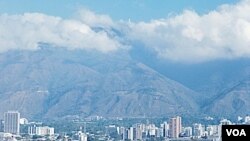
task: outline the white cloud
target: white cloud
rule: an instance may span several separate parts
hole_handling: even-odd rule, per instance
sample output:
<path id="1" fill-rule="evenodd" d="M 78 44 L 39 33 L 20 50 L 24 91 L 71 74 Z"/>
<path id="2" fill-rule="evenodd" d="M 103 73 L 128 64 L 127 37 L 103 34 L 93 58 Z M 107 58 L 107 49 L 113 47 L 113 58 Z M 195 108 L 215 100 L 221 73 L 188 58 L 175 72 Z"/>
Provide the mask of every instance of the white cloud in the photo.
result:
<path id="1" fill-rule="evenodd" d="M 0 15 L 0 52 L 12 49 L 37 49 L 38 43 L 40 42 L 44 42 L 53 44 L 57 46 L 69 47 L 71 49 L 77 48 L 88 49 L 94 49 L 103 52 L 107 52 L 116 50 L 124 46 L 118 41 L 107 35 L 107 32 L 101 31 L 95 32 L 97 31 L 92 30 L 90 26 L 84 23 L 79 20 L 69 20 L 58 17 L 49 16 L 44 14 L 38 13 L 27 13 L 22 15 L 8 15 L 6 14 Z M 101 20 L 105 20 L 104 16 Z"/>
<path id="2" fill-rule="evenodd" d="M 196 11 L 187 10 L 176 16 L 163 19 L 154 20 L 150 22 L 129 23 L 130 30 L 128 33 L 128 37 L 132 40 L 138 40 L 145 44 L 145 46 L 155 49 L 158 52 L 159 56 L 164 58 L 179 62 L 186 62 L 191 63 L 200 62 L 218 59 L 228 59 L 242 57 L 250 57 L 250 0 L 244 0 L 235 5 L 223 5 L 217 9 L 206 14 L 200 15 L 195 12 Z"/>
<path id="3" fill-rule="evenodd" d="M 110 27 L 115 26 L 115 24 L 111 18 L 107 15 L 101 14 L 97 14 L 92 11 L 91 11 L 87 9 L 81 9 L 78 11 L 77 18 L 78 19 L 84 23 L 90 26 L 90 27 L 94 26 L 101 27 Z"/>
<path id="4" fill-rule="evenodd" d="M 250 56 L 250 0 L 244 0 L 234 5 L 222 5 L 217 9 L 201 15 L 191 10 L 186 10 L 181 14 L 163 19 L 158 19 L 147 22 L 126 22 L 122 21 L 118 22 L 113 21 L 108 15 L 98 15 L 91 11 L 85 9 L 79 11 L 77 18 L 73 19 L 64 19 L 39 13 L 28 13 L 21 15 L 10 15 L 4 14 L 0 15 L 0 52 L 12 49 L 37 49 L 38 42 L 45 42 L 60 46 L 68 47 L 71 49 L 79 48 L 84 49 L 94 49 L 103 52 L 108 52 L 123 48 L 128 48 L 127 44 L 131 44 L 131 41 L 141 41 L 145 46 L 153 49 L 157 52 L 159 57 L 178 62 L 195 63 L 219 59 L 231 59 Z"/>

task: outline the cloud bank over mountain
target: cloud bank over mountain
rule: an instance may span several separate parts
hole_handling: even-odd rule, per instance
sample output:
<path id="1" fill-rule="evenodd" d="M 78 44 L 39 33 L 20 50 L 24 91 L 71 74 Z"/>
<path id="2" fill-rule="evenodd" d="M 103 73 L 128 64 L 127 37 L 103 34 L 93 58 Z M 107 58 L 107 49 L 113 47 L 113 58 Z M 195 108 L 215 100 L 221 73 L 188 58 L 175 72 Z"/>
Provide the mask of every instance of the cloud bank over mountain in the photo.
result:
<path id="1" fill-rule="evenodd" d="M 231 59 L 243 57 L 248 57 L 250 54 L 250 0 L 243 0 L 234 5 L 223 5 L 214 10 L 204 14 L 200 14 L 192 10 L 185 10 L 180 14 L 161 19 L 155 19 L 148 22 L 115 21 L 107 15 L 97 14 L 89 10 L 80 10 L 77 18 L 69 19 L 64 19 L 39 13 L 26 13 L 22 15 L 10 15 L 4 14 L 0 15 L 0 51 L 2 52 L 11 49 L 36 49 L 38 42 L 47 42 L 59 46 L 69 47 L 71 49 L 94 49 L 103 52 L 108 52 L 131 47 L 135 47 L 132 42 L 141 42 L 144 46 L 155 50 L 159 57 L 177 62 L 192 63 L 196 63 L 219 59 Z M 124 34 L 124 37 L 118 37 L 118 35 L 110 34 L 112 28 Z M 92 27 L 100 27 L 104 29 L 100 30 L 96 30 Z"/>
<path id="2" fill-rule="evenodd" d="M 37 49 L 39 42 L 44 42 L 52 44 L 58 46 L 68 47 L 71 49 L 95 49 L 102 52 L 106 52 L 113 51 L 123 46 L 122 44 L 108 36 L 106 32 L 102 31 L 96 32 L 87 25 L 80 21 L 74 20 L 63 19 L 59 17 L 50 16 L 40 13 L 26 13 L 22 15 L 10 15 L 4 14 L 0 16 L 0 22 L 1 20 L 0 29 L 0 51 L 4 51 L 12 49 Z"/>
<path id="3" fill-rule="evenodd" d="M 250 14 L 250 0 L 242 1 L 235 5 L 223 5 L 217 9 L 206 14 L 200 15 L 194 11 L 190 10 L 186 10 L 181 14 L 165 19 L 153 20 L 147 23 L 145 22 L 134 23 L 130 25 L 131 29 L 130 36 L 132 39 L 136 39 L 144 43 L 147 47 L 154 48 L 158 52 L 159 56 L 175 61 L 184 62 L 200 62 L 217 59 L 228 59 L 242 57 L 248 57 L 250 54 Z"/>

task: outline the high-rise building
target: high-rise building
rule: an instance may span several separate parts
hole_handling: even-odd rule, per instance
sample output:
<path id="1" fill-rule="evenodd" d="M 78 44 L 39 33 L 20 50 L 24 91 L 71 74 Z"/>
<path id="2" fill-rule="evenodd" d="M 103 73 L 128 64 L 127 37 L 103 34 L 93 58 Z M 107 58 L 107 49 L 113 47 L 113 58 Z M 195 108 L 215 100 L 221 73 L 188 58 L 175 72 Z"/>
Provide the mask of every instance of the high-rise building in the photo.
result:
<path id="1" fill-rule="evenodd" d="M 206 128 L 207 133 L 208 131 L 208 136 L 218 136 L 219 130 L 219 126 L 217 125 L 208 125 Z"/>
<path id="2" fill-rule="evenodd" d="M 82 131 L 82 127 L 80 127 L 80 131 L 78 133 L 78 141 L 87 141 L 88 140 L 87 135 L 85 129 L 86 131 L 85 127 L 86 129 L 86 124 L 84 128 L 84 134 Z"/>
<path id="3" fill-rule="evenodd" d="M 123 137 L 123 141 L 128 140 L 129 129 L 124 129 Z"/>
<path id="4" fill-rule="evenodd" d="M 138 140 L 142 140 L 142 126 L 143 125 L 139 124 L 137 126 L 136 124 L 135 132 L 136 130 L 135 139 Z"/>
<path id="5" fill-rule="evenodd" d="M 4 130 L 4 121 L 2 120 L 0 120 L 0 132 L 3 132 Z"/>
<path id="6" fill-rule="evenodd" d="M 5 113 L 4 114 L 4 132 L 6 133 L 19 134 L 20 130 L 20 122 L 19 124 L 20 118 L 20 113 L 17 111 L 9 111 Z"/>
<path id="7" fill-rule="evenodd" d="M 180 133 L 181 133 L 182 125 L 181 121 L 181 117 L 177 116 L 178 117 L 171 118 L 169 122 L 169 134 L 170 138 L 178 138 Z"/>
<path id="8" fill-rule="evenodd" d="M 134 128 L 132 127 L 130 127 L 128 131 L 128 139 L 133 140 L 134 140 Z"/>
<path id="9" fill-rule="evenodd" d="M 199 138 L 204 134 L 205 130 L 204 131 L 204 126 L 202 124 L 196 123 L 194 124 L 193 125 L 193 136 Z"/>
<path id="10" fill-rule="evenodd" d="M 164 131 L 162 127 L 158 128 L 157 129 L 156 134 L 157 132 L 156 137 L 161 138 L 159 137 L 163 137 L 163 131 Z"/>
<path id="11" fill-rule="evenodd" d="M 164 122 L 162 126 L 163 128 L 163 137 L 169 137 L 169 124 L 166 122 Z"/>
<path id="12" fill-rule="evenodd" d="M 36 133 L 36 125 L 32 125 L 28 127 L 28 134 L 31 135 L 35 135 Z"/>
<path id="13" fill-rule="evenodd" d="M 87 141 L 87 135 L 84 133 L 80 132 L 79 134 L 78 132 L 79 138 L 78 140 L 81 141 Z"/>

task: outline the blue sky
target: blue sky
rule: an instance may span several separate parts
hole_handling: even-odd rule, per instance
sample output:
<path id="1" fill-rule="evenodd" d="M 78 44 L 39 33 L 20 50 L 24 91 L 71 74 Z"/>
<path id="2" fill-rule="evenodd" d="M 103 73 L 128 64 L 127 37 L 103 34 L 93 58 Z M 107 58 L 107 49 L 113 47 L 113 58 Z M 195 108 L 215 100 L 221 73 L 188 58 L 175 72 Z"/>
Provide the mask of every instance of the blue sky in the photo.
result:
<path id="1" fill-rule="evenodd" d="M 136 21 L 147 21 L 151 19 L 156 19 L 168 17 L 167 16 L 172 13 L 179 13 L 186 9 L 190 9 L 194 10 L 199 13 L 206 13 L 212 10 L 217 8 L 219 5 L 227 3 L 228 4 L 233 4 L 240 1 L 238 0 L 0 0 L 0 12 L 2 13 L 15 14 L 19 14 L 27 12 L 39 12 L 44 13 L 49 15 L 58 16 L 66 18 L 71 17 L 78 9 L 82 8 L 86 8 L 98 13 L 110 15 L 112 19 L 118 20 L 121 19 L 127 20 L 125 19 L 130 19 Z"/>

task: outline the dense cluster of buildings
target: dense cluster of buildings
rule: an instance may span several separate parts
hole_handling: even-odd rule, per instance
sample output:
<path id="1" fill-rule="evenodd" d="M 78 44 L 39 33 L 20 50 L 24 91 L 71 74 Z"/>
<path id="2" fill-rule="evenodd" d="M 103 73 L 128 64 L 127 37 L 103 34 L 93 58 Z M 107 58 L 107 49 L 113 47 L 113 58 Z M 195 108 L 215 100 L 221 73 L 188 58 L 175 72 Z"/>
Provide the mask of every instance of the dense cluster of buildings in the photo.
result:
<path id="1" fill-rule="evenodd" d="M 183 127 L 182 125 L 182 121 L 181 117 L 177 116 L 177 117 L 170 118 L 168 122 L 161 123 L 159 127 L 158 127 L 154 124 L 136 124 L 132 126 L 127 128 L 123 127 L 117 127 L 114 125 L 108 126 L 107 129 L 109 135 L 115 135 L 115 131 L 118 135 L 122 136 L 122 140 L 124 141 L 128 141 L 146 140 L 154 138 L 169 140 L 190 140 L 196 138 L 194 139 L 201 140 L 208 140 L 215 141 L 220 140 L 220 125 L 209 125 L 205 127 L 204 125 L 196 123 L 192 125 L 194 126 L 192 127 Z M 111 140 L 112 140 L 113 136 L 110 136 Z"/>
<path id="2" fill-rule="evenodd" d="M 193 140 L 202 141 L 221 141 L 221 125 L 231 125 L 236 124 L 226 119 L 221 120 L 218 125 L 204 125 L 199 123 L 195 123 L 190 126 L 183 126 L 182 119 L 179 115 L 171 118 L 167 121 L 164 122 L 159 125 L 156 125 L 152 123 L 137 123 L 130 126 L 125 127 L 117 125 L 109 125 L 105 127 L 106 130 L 102 140 L 100 137 L 98 140 L 121 141 L 146 141 L 152 139 L 160 140 L 165 141 L 189 141 Z M 74 137 L 69 137 L 59 138 L 57 133 L 56 135 L 53 127 L 46 126 L 41 123 L 29 122 L 24 118 L 20 118 L 20 113 L 17 111 L 9 111 L 4 113 L 3 120 L 0 120 L 0 140 L 3 141 L 24 140 L 23 141 L 35 139 L 40 140 L 59 140 L 68 141 L 66 140 L 75 141 L 92 141 L 89 137 L 94 136 L 86 132 L 86 127 L 83 133 L 81 128 L 74 135 Z M 239 118 L 237 124 L 250 124 L 250 116 L 246 116 L 245 118 Z M 25 131 L 25 136 L 21 135 L 20 128 L 24 123 L 27 128 Z"/>
<path id="3" fill-rule="evenodd" d="M 133 126 L 129 127 L 121 127 L 113 125 L 108 126 L 107 129 L 107 133 L 112 136 L 110 136 L 110 140 L 114 140 L 114 138 L 115 132 L 119 135 L 121 136 L 121 140 L 126 141 L 151 140 L 149 139 L 155 138 L 153 139 L 172 141 L 189 141 L 193 140 L 200 141 L 221 141 L 221 131 L 222 125 L 246 124 L 250 124 L 250 116 L 246 116 L 246 117 L 241 119 L 238 123 L 234 123 L 227 119 L 222 119 L 218 125 L 206 125 L 199 123 L 195 123 L 191 125 L 193 126 L 182 126 L 182 121 L 181 117 L 177 116 L 177 117 L 170 118 L 168 122 L 161 123 L 158 127 L 154 124 L 134 124 Z"/>
<path id="4" fill-rule="evenodd" d="M 166 122 L 160 125 L 162 126 L 158 127 L 157 128 L 155 124 L 136 124 L 133 126 L 128 128 L 120 127 L 117 128 L 118 132 L 118 134 L 121 134 L 123 140 L 142 140 L 147 138 L 156 137 L 174 138 L 178 138 L 182 130 L 181 117 L 177 116 L 178 117 L 171 118 L 168 124 L 167 122 Z M 112 129 L 112 126 L 111 127 Z"/>
<path id="5" fill-rule="evenodd" d="M 5 112 L 4 115 L 3 120 L 0 121 L 0 140 L 3 141 L 10 141 L 19 139 L 22 140 L 22 138 L 20 135 L 20 125 L 23 124 L 28 124 L 28 120 L 24 118 L 20 118 L 20 113 L 17 111 L 7 111 L 9 112 Z M 45 126 L 46 127 L 41 126 L 37 126 L 36 128 L 35 124 L 31 123 L 30 128 L 29 126 L 28 133 L 29 135 L 48 136 L 53 136 L 54 134 L 54 128 L 49 127 Z"/>
<path id="6" fill-rule="evenodd" d="M 0 120 L 0 140 L 3 141 L 10 141 L 21 140 L 25 141 L 30 140 L 57 140 L 58 135 L 55 134 L 55 131 L 53 127 L 46 126 L 42 125 L 42 123 L 31 122 L 29 123 L 27 119 L 23 118 L 20 118 L 20 113 L 17 111 L 7 111 L 9 112 L 5 112 L 4 115 L 3 120 Z M 77 132 L 77 141 L 87 141 L 87 135 L 80 130 L 80 131 Z M 24 137 L 20 135 L 20 125 L 24 125 L 23 124 L 27 125 L 28 128 L 26 134 L 29 136 Z M 64 140 L 63 138 L 59 140 Z"/>
<path id="7" fill-rule="evenodd" d="M 45 136 L 47 135 L 51 136 L 54 135 L 54 128 L 46 126 L 38 126 L 37 128 L 37 125 L 32 125 L 28 127 L 28 134 L 31 135 Z"/>

